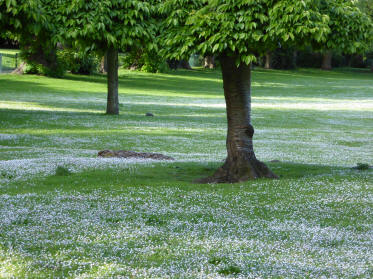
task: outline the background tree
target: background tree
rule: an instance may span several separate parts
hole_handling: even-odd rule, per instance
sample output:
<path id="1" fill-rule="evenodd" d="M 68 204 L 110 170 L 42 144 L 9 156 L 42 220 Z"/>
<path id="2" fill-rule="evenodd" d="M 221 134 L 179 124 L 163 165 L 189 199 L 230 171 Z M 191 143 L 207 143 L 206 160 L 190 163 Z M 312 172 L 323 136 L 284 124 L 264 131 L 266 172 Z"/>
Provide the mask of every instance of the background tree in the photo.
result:
<path id="1" fill-rule="evenodd" d="M 95 51 L 103 57 L 106 53 L 107 63 L 107 69 L 108 91 L 106 114 L 119 114 L 118 79 L 118 50 L 129 51 L 133 49 L 147 47 L 149 50 L 154 48 L 153 40 L 156 26 L 152 17 L 154 9 L 152 1 L 138 0 L 123 1 L 119 0 L 112 0 L 108 1 L 96 0 L 87 1 L 83 0 L 66 0 L 58 7 L 57 18 L 60 28 L 59 33 L 70 42 L 91 51 Z"/>
<path id="2" fill-rule="evenodd" d="M 356 5 L 354 1 L 338 0 L 322 0 L 320 3 L 320 10 L 329 16 L 328 26 L 332 31 L 327 36 L 325 44 L 315 47 L 320 48 L 323 55 L 322 66 L 321 68 L 325 70 L 332 70 L 332 61 L 333 53 L 355 54 L 364 52 L 368 47 L 371 23 L 367 16 L 363 16 L 359 9 Z"/>
<path id="3" fill-rule="evenodd" d="M 47 75 L 54 76 L 62 76 L 64 71 L 62 66 L 57 57 L 57 41 L 54 39 L 57 34 L 58 27 L 56 25 L 56 21 L 54 21 L 56 1 L 50 0 L 31 0 L 27 1 L 5 0 L 0 0 L 0 29 L 1 33 L 9 32 L 19 42 L 19 46 L 21 50 L 21 55 L 28 64 L 36 69 L 39 67 L 41 72 Z"/>
<path id="4" fill-rule="evenodd" d="M 226 102 L 228 126 L 227 137 L 227 157 L 222 167 L 218 169 L 212 177 L 200 181 L 205 182 L 235 182 L 262 177 L 275 178 L 276 176 L 265 164 L 256 159 L 252 140 L 254 133 L 250 115 L 251 109 L 250 64 L 259 56 L 264 54 L 269 50 L 276 48 L 279 42 L 283 44 L 302 45 L 317 42 L 321 44 L 325 42 L 330 30 L 328 11 L 321 6 L 320 1 L 314 0 L 258 0 L 254 1 L 240 0 L 206 0 L 202 1 L 192 0 L 165 0 L 161 6 L 161 12 L 168 16 L 163 37 L 165 47 L 164 51 L 172 58 L 178 59 L 188 56 L 192 53 L 199 53 L 203 55 L 215 55 L 220 61 L 222 67 L 224 94 Z M 365 22 L 361 13 L 357 13 L 355 17 L 349 18 L 354 22 L 343 22 L 341 29 L 349 28 L 350 25 L 355 26 Z M 355 42 L 343 41 L 346 46 L 357 47 Z M 333 1 L 336 5 L 327 5 L 331 9 L 339 9 L 337 2 Z"/>
<path id="5" fill-rule="evenodd" d="M 370 17 L 371 21 L 373 21 L 373 0 L 359 0 L 358 3 L 358 7 L 366 14 Z M 370 44 L 369 48 L 367 52 L 367 57 L 370 61 L 370 62 L 371 71 L 373 72 L 373 31 L 372 29 L 371 35 Z"/>

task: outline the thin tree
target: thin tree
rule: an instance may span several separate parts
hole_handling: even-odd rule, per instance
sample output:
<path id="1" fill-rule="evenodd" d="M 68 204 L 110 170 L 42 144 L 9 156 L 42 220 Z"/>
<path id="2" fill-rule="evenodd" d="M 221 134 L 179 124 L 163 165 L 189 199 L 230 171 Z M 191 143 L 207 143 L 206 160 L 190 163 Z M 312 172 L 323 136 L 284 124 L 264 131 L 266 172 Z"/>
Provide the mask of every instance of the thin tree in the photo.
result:
<path id="1" fill-rule="evenodd" d="M 107 88 L 108 88 L 106 113 L 115 115 L 119 114 L 118 77 L 118 54 L 119 50 L 128 51 L 132 49 L 148 47 L 151 50 L 154 46 L 153 41 L 155 34 L 155 26 L 153 16 L 155 9 L 152 1 L 144 0 L 133 0 L 129 1 L 115 0 L 106 1 L 96 0 L 84 1 L 86 0 L 68 0 L 63 2 L 58 8 L 57 12 L 57 18 L 60 22 L 60 32 L 67 40 L 92 51 L 95 51 L 107 57 Z"/>

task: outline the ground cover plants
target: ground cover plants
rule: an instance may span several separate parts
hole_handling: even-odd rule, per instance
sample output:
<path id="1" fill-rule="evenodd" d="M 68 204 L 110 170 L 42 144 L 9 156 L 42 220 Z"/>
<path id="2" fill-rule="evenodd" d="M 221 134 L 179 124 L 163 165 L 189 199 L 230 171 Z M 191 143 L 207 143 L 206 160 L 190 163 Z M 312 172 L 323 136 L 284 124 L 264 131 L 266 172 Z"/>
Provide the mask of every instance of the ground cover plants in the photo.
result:
<path id="1" fill-rule="evenodd" d="M 369 72 L 348 70 L 325 72 L 314 70 L 278 71 L 255 69 L 253 73 L 253 100 L 252 117 L 255 130 L 254 146 L 258 159 L 265 161 L 281 179 L 277 180 L 258 180 L 234 184 L 194 184 L 195 180 L 212 174 L 225 158 L 226 117 L 220 72 L 208 70 L 178 71 L 165 74 L 150 74 L 121 70 L 119 80 L 120 116 L 104 116 L 106 105 L 106 78 L 100 75 L 90 76 L 67 75 L 63 80 L 30 75 L 0 75 L 0 278 L 307 278 L 373 278 L 373 169 L 355 168 L 359 164 L 373 165 L 373 77 Z M 176 158 L 171 162 L 165 162 L 135 159 L 97 158 L 97 152 L 106 149 L 119 149 L 160 153 Z M 154 117 L 145 116 L 149 111 Z"/>

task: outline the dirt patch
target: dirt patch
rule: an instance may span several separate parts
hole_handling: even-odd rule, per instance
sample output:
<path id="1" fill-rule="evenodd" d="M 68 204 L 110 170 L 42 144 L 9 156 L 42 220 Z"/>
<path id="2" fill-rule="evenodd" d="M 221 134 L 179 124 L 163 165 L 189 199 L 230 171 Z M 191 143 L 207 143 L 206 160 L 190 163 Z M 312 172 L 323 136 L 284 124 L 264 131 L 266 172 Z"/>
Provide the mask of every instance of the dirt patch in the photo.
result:
<path id="1" fill-rule="evenodd" d="M 175 160 L 172 157 L 157 153 L 137 152 L 133 151 L 121 150 L 114 151 L 116 150 L 104 150 L 99 152 L 98 153 L 98 157 L 111 158 L 109 157 L 126 158 L 137 158 L 144 159 L 163 160 Z"/>

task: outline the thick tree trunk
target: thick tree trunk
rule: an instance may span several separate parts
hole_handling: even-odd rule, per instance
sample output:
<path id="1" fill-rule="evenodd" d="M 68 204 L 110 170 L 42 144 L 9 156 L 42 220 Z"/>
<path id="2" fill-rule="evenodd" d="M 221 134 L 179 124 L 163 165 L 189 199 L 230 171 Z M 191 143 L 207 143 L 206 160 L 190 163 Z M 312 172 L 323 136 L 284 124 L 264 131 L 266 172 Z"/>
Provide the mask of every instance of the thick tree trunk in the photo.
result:
<path id="1" fill-rule="evenodd" d="M 106 113 L 115 115 L 119 114 L 119 110 L 118 87 L 118 52 L 115 48 L 110 48 L 107 52 L 107 58 L 108 68 L 107 77 L 108 85 L 107 108 Z"/>
<path id="2" fill-rule="evenodd" d="M 270 69 L 272 68 L 271 63 L 271 53 L 269 52 L 268 51 L 265 55 L 265 64 L 264 68 L 266 69 Z"/>
<path id="3" fill-rule="evenodd" d="M 213 69 L 215 68 L 215 58 L 212 56 L 206 56 L 204 59 L 204 68 Z"/>
<path id="4" fill-rule="evenodd" d="M 237 68 L 235 64 L 235 57 L 230 57 L 226 56 L 221 58 L 221 62 L 223 77 L 224 92 L 226 103 L 228 126 L 226 145 L 227 149 L 227 157 L 223 166 L 217 170 L 213 176 L 199 181 L 206 183 L 231 183 L 264 177 L 269 178 L 278 178 L 264 163 L 257 160 L 254 152 L 252 139 L 254 132 L 250 117 L 251 107 L 251 66 L 242 64 Z"/>
<path id="5" fill-rule="evenodd" d="M 329 50 L 327 51 L 323 54 L 322 67 L 323 70 L 332 70 L 332 58 L 333 54 L 332 51 Z"/>

